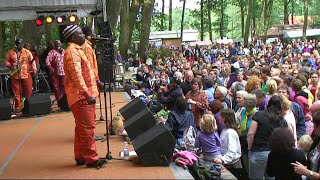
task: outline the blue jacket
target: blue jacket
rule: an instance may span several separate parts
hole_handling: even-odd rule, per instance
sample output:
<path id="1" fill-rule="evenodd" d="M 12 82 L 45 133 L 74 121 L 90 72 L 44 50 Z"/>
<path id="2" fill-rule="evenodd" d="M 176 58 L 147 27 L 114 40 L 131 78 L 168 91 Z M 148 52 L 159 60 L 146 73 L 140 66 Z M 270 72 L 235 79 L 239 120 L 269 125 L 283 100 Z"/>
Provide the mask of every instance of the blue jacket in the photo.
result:
<path id="1" fill-rule="evenodd" d="M 303 111 L 300 105 L 294 102 L 291 102 L 291 104 L 290 108 L 292 111 L 294 115 L 296 120 L 297 130 L 297 137 L 298 139 L 305 134 L 306 131 L 305 118 Z"/>
<path id="2" fill-rule="evenodd" d="M 195 122 L 193 114 L 189 111 L 180 112 L 174 109 L 174 110 L 171 111 L 168 116 L 168 119 L 165 124 L 172 133 L 175 138 L 175 139 L 182 138 L 183 138 L 183 132 L 191 126 L 193 126 L 195 130 L 196 129 Z"/>

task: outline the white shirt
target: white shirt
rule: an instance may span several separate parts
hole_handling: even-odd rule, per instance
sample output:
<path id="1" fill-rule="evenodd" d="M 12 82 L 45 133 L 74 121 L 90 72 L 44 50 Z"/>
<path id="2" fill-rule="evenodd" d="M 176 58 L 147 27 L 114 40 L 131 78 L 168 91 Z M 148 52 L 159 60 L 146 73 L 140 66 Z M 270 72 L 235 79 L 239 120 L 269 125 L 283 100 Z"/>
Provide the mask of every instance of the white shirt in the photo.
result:
<path id="1" fill-rule="evenodd" d="M 295 142 L 295 146 L 297 149 L 297 139 L 296 124 L 294 115 L 292 111 L 290 110 L 288 110 L 284 116 L 284 118 L 286 121 L 288 125 L 289 130 L 290 129 L 294 136 Z"/>
<path id="2" fill-rule="evenodd" d="M 222 155 L 221 159 L 223 160 L 224 164 L 233 164 L 240 160 L 241 154 L 241 149 L 240 142 L 238 134 L 234 129 L 230 128 L 224 128 L 222 131 L 220 136 L 221 140 L 221 155 Z"/>

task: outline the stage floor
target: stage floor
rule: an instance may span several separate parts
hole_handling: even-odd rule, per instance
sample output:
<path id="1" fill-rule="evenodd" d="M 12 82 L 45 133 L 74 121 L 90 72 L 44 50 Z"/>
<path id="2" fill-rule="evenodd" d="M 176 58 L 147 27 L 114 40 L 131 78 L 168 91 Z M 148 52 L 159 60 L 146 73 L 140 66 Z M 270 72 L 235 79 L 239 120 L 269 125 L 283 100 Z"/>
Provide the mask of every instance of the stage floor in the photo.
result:
<path id="1" fill-rule="evenodd" d="M 58 113 L 54 113 L 40 117 L 13 119 L 5 121 L 0 121 L 0 178 L 3 179 L 186 179 L 183 173 L 189 173 L 180 167 L 176 167 L 180 172 L 174 172 L 171 167 L 145 167 L 134 161 L 129 161 L 111 160 L 99 170 L 75 165 L 73 150 L 74 124 L 74 119 L 71 112 L 62 112 Z M 128 100 L 123 92 L 112 92 L 112 107 L 114 116 L 120 108 L 127 104 Z M 119 152 L 123 150 L 124 137 L 113 135 L 110 139 L 110 147 L 113 157 L 119 158 Z M 105 157 L 107 150 L 107 142 L 96 141 L 98 152 L 100 157 Z M 105 120 L 96 125 L 96 135 L 103 135 L 105 132 Z M 98 120 L 100 116 L 99 105 L 97 105 L 96 113 Z M 129 149 L 133 151 L 133 146 L 129 144 Z"/>

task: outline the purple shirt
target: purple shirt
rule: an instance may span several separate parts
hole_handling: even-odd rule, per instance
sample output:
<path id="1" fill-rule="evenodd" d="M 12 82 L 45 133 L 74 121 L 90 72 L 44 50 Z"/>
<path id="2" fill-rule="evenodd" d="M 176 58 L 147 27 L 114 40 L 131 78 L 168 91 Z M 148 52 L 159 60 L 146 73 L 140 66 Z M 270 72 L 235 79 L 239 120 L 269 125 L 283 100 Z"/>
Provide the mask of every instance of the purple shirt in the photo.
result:
<path id="1" fill-rule="evenodd" d="M 205 155 L 217 155 L 221 154 L 220 148 L 221 146 L 221 141 L 217 131 L 215 131 L 212 133 L 208 134 L 201 131 L 198 131 L 195 142 L 195 147 L 198 148 L 202 147 L 202 150 Z"/>

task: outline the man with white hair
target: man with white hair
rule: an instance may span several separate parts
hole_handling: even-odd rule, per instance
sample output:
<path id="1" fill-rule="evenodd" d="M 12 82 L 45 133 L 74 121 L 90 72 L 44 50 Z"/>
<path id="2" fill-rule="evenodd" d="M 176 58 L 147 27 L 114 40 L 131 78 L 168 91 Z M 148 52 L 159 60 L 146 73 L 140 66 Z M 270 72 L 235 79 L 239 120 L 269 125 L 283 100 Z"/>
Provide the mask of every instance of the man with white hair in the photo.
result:
<path id="1" fill-rule="evenodd" d="M 223 86 L 217 86 L 215 91 L 214 98 L 215 99 L 220 100 L 222 104 L 224 107 L 225 108 L 231 108 L 232 106 L 232 104 L 230 100 L 226 97 L 228 92 L 227 88 Z"/>

